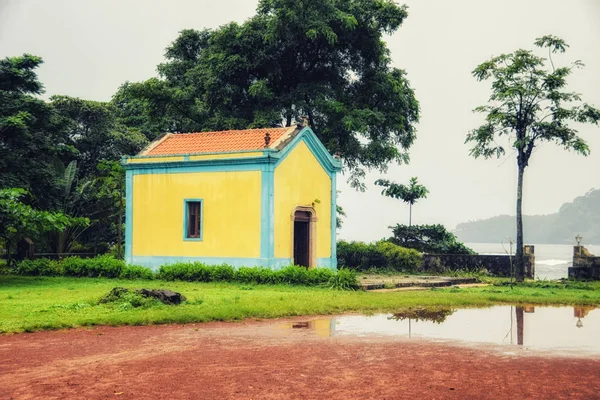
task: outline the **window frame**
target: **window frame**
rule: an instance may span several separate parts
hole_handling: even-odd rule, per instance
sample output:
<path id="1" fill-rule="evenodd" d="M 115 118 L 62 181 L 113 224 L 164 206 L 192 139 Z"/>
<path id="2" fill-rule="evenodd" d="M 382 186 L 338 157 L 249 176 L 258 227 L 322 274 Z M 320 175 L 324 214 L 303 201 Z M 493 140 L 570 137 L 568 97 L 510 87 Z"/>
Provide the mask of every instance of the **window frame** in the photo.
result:
<path id="1" fill-rule="evenodd" d="M 183 241 L 203 241 L 203 230 L 204 224 L 203 220 L 204 216 L 204 203 L 203 199 L 199 198 L 188 198 L 184 199 L 183 222 Z M 189 219 L 189 203 L 200 203 L 199 210 L 200 214 L 199 219 L 199 237 L 188 237 Z"/>

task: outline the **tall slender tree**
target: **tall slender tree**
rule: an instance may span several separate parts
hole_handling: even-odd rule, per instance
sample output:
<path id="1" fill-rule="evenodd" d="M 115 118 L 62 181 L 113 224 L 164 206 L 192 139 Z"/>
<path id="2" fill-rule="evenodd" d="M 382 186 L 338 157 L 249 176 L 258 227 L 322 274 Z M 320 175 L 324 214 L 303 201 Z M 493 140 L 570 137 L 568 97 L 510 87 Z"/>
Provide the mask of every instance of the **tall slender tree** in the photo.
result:
<path id="1" fill-rule="evenodd" d="M 564 53 L 569 46 L 561 39 L 555 36 L 548 35 L 535 40 L 535 46 L 548 50 L 548 58 L 537 56 L 532 51 L 520 49 L 515 52 L 494 57 L 478 66 L 471 74 L 479 81 L 492 80 L 492 92 L 488 104 L 476 108 L 475 112 L 485 114 L 485 123 L 467 135 L 466 143 L 474 144 L 469 153 L 475 157 L 500 157 L 505 154 L 505 147 L 512 148 L 516 154 L 518 170 L 516 212 L 517 244 L 515 263 L 517 280 L 522 281 L 525 275 L 523 257 L 523 231 L 522 208 L 524 173 L 529 163 L 534 150 L 540 142 L 552 142 L 583 155 L 588 155 L 590 150 L 587 144 L 578 134 L 577 130 L 569 126 L 570 122 L 597 124 L 600 119 L 600 110 L 582 102 L 580 94 L 567 91 L 567 79 L 575 69 L 584 66 L 580 61 L 576 61 L 567 66 L 556 67 L 552 55 L 558 53 Z"/>
<path id="2" fill-rule="evenodd" d="M 375 182 L 376 185 L 383 186 L 382 195 L 401 200 L 409 204 L 409 226 L 412 226 L 412 207 L 419 199 L 426 198 L 429 192 L 425 186 L 418 184 L 417 177 L 410 178 L 410 184 L 407 186 L 393 182 L 384 179 L 380 179 Z"/>

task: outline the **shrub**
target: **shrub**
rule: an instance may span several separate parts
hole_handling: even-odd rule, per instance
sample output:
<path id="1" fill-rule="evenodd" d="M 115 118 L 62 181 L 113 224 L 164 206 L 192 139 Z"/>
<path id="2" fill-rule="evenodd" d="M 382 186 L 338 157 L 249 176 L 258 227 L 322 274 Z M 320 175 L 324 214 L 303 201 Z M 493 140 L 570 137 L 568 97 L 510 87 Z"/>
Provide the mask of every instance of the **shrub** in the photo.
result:
<path id="1" fill-rule="evenodd" d="M 400 246 L 417 250 L 421 252 L 432 254 L 476 254 L 473 250 L 467 247 L 457 239 L 453 233 L 447 231 L 444 226 L 439 224 L 433 225 L 416 225 L 408 226 L 399 224 L 391 228 L 394 236 L 388 240 Z"/>
<path id="2" fill-rule="evenodd" d="M 211 282 L 211 271 L 213 267 L 210 267 L 203 263 L 197 262 L 179 262 L 173 264 L 161 266 L 158 273 L 158 278 L 169 281 L 178 280 L 190 281 L 207 282 Z"/>
<path id="3" fill-rule="evenodd" d="M 17 264 L 16 270 L 17 274 L 25 275 L 44 276 L 59 276 L 63 274 L 63 270 L 61 266 L 58 261 L 45 258 L 40 258 L 31 260 L 27 259 L 22 261 Z"/>
<path id="4" fill-rule="evenodd" d="M 152 270 L 146 267 L 134 265 L 125 265 L 121 272 L 119 277 L 123 279 L 144 279 L 149 280 L 154 279 L 154 274 Z"/>
<path id="5" fill-rule="evenodd" d="M 308 278 L 307 285 L 327 285 L 336 273 L 330 269 L 324 268 L 316 268 L 308 270 Z"/>
<path id="6" fill-rule="evenodd" d="M 304 267 L 290 265 L 281 269 L 276 272 L 278 283 L 290 284 L 305 285 L 309 283 L 309 270 Z"/>
<path id="7" fill-rule="evenodd" d="M 211 281 L 233 281 L 235 274 L 235 270 L 232 266 L 225 264 L 220 265 L 212 267 L 211 272 L 210 270 L 211 276 Z"/>
<path id="8" fill-rule="evenodd" d="M 328 282 L 328 286 L 334 289 L 341 290 L 354 290 L 358 288 L 357 276 L 355 271 L 345 268 L 341 268 L 343 269 L 339 269 L 337 273 L 332 275 Z"/>
<path id="9" fill-rule="evenodd" d="M 381 241 L 376 244 L 376 249 L 383 257 L 386 263 L 385 267 L 401 271 L 405 271 L 416 272 L 422 267 L 422 256 L 418 251 L 402 247 L 386 241 Z"/>
<path id="10" fill-rule="evenodd" d="M 277 275 L 276 271 L 267 268 L 259 267 L 241 267 L 235 271 L 234 280 L 243 283 L 270 284 L 275 284 L 280 282 Z"/>
<path id="11" fill-rule="evenodd" d="M 418 251 L 411 249 L 407 249 L 386 241 L 381 241 L 376 243 L 366 244 L 362 242 L 348 242 L 340 241 L 337 246 L 338 264 L 356 271 L 383 270 L 408 271 L 413 272 L 417 271 L 421 268 L 422 260 L 422 256 Z"/>
<path id="12" fill-rule="evenodd" d="M 85 259 L 77 257 L 68 257 L 62 260 L 61 264 L 64 270 L 64 275 L 78 277 L 97 277 L 118 278 L 125 267 L 125 262 L 108 255 L 103 255 L 93 258 Z"/>

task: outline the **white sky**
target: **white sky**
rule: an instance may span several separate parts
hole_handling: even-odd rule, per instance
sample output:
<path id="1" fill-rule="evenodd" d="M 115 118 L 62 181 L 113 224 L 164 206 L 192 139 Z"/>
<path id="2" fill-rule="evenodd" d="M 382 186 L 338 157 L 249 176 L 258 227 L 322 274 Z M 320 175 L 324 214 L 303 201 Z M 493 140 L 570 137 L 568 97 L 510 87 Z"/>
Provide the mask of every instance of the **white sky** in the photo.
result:
<path id="1" fill-rule="evenodd" d="M 583 94 L 585 101 L 600 108 L 600 0 L 505 0 L 500 2 L 487 0 L 405 0 L 409 7 L 409 17 L 397 33 L 387 39 L 395 65 L 406 70 L 423 109 L 416 142 L 411 151 L 411 163 L 407 166 L 392 166 L 387 175 L 389 179 L 405 182 L 413 175 L 430 189 L 430 197 L 417 203 L 413 210 L 413 223 L 442 223 L 452 230 L 458 222 L 485 218 L 500 214 L 514 214 L 516 186 L 516 163 L 514 157 L 503 160 L 474 160 L 468 154 L 468 146 L 463 143 L 468 131 L 478 126 L 482 119 L 470 111 L 486 101 L 489 94 L 489 84 L 476 82 L 470 73 L 476 65 L 495 55 L 521 48 L 532 48 L 534 39 L 545 34 L 555 34 L 572 46 L 565 55 L 558 57 L 558 63 L 581 59 L 587 66 L 576 72 L 570 81 L 570 88 Z M 140 81 L 156 75 L 156 65 L 163 60 L 164 50 L 184 28 L 213 28 L 231 21 L 241 22 L 254 13 L 257 0 L 174 0 L 170 1 L 150 0 L 0 0 L 0 57 L 30 53 L 44 57 L 45 64 L 39 69 L 39 77 L 46 87 L 46 96 L 61 94 L 106 102 L 124 81 Z M 545 214 L 557 211 L 561 204 L 600 186 L 600 127 L 586 126 L 579 131 L 592 147 L 592 155 L 586 158 L 567 152 L 553 145 L 545 145 L 533 156 L 525 177 L 524 210 L 526 214 Z M 338 178 L 339 202 L 349 214 L 340 233 L 342 239 L 371 241 L 389 235 L 388 225 L 408 221 L 408 207 L 399 201 L 382 197 L 372 182 L 380 177 L 377 172 L 367 175 L 367 193 L 358 193 L 346 185 L 344 177 Z"/>

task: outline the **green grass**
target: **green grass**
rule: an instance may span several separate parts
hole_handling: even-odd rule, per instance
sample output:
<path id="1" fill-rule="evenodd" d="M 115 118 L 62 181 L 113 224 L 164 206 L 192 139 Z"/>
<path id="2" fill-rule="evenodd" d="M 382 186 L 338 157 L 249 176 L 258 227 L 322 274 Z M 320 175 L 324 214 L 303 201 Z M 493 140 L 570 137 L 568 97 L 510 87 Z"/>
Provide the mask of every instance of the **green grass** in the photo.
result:
<path id="1" fill-rule="evenodd" d="M 334 314 L 349 312 L 373 313 L 382 312 L 397 312 L 408 307 L 423 306 L 462 307 L 487 306 L 500 303 L 549 305 L 553 304 L 586 305 L 600 305 L 600 283 L 566 283 L 532 282 L 512 289 L 504 284 L 505 280 L 495 280 L 496 286 L 462 289 L 449 288 L 420 291 L 378 293 L 342 291 L 316 287 L 253 285 L 226 283 L 202 283 L 122 280 L 98 278 L 33 277 L 2 275 L 0 279 L 0 333 L 29 331 L 99 325 L 137 325 L 235 320 L 247 318 L 271 318 L 301 315 Z M 116 286 L 139 288 L 167 288 L 183 293 L 188 299 L 188 303 L 178 306 L 154 305 L 148 307 L 125 307 L 121 304 L 98 304 L 99 299 Z"/>

